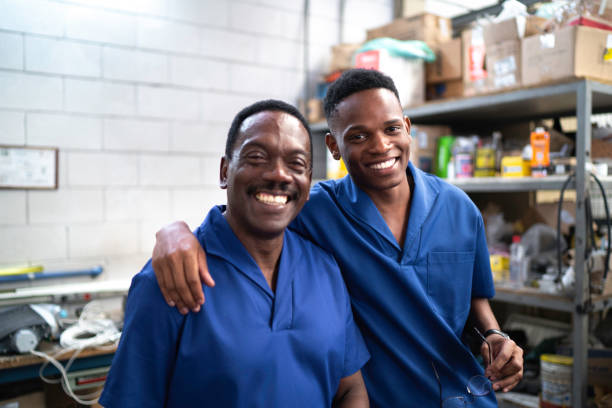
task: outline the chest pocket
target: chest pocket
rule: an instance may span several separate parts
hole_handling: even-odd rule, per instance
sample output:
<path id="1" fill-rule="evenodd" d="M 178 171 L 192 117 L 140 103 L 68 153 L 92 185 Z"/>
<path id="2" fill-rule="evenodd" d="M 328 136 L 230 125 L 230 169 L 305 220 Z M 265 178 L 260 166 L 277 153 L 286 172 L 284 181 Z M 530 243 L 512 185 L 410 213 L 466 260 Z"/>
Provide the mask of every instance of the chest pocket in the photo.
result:
<path id="1" fill-rule="evenodd" d="M 473 250 L 463 252 L 432 252 L 428 254 L 427 277 L 427 293 L 436 311 L 449 325 L 453 330 L 457 332 L 462 330 L 470 308 L 474 255 Z"/>

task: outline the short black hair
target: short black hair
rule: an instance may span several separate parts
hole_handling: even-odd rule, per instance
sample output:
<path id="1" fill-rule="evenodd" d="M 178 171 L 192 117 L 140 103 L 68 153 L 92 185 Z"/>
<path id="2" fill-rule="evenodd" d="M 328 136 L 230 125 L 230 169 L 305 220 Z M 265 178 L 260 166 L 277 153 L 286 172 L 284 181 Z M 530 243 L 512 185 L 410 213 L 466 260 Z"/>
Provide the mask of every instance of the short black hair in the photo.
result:
<path id="1" fill-rule="evenodd" d="M 312 134 L 307 121 L 297 108 L 281 100 L 268 99 L 256 102 L 242 109 L 233 119 L 227 137 L 225 151 L 225 155 L 228 160 L 231 159 L 231 156 L 234 146 L 239 135 L 239 130 L 244 120 L 251 116 L 264 111 L 281 111 L 293 116 L 301 122 L 308 134 L 310 149 L 310 161 L 312 166 L 313 155 Z"/>
<path id="2" fill-rule="evenodd" d="M 346 71 L 335 81 L 331 84 L 327 91 L 324 101 L 324 111 L 328 124 L 339 103 L 347 97 L 355 93 L 369 89 L 382 88 L 387 89 L 394 93 L 399 102 L 399 94 L 392 79 L 388 76 L 376 70 L 360 69 L 351 69 Z"/>

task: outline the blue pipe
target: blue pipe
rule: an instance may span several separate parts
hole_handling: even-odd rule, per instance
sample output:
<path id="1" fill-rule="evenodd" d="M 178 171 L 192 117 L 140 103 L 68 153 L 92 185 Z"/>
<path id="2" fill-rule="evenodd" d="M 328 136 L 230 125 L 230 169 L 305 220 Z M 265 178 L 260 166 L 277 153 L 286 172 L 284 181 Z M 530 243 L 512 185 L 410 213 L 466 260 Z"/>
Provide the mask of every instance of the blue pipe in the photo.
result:
<path id="1" fill-rule="evenodd" d="M 0 283 L 9 282 L 26 281 L 30 281 L 44 279 L 49 279 L 80 276 L 87 276 L 96 277 L 101 274 L 103 270 L 103 266 L 97 266 L 90 269 L 70 271 L 62 271 L 42 272 L 19 275 L 0 276 Z"/>

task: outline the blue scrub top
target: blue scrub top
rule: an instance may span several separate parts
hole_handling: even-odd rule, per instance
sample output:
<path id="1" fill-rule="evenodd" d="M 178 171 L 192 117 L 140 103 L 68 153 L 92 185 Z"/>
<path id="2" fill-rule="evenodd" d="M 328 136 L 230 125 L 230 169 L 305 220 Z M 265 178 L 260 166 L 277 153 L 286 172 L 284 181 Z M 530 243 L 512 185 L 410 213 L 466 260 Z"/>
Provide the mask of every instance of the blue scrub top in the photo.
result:
<path id="1" fill-rule="evenodd" d="M 134 277 L 128 296 L 124 328 L 100 402 L 105 407 L 319 407 L 330 406 L 341 379 L 358 371 L 370 357 L 363 340 L 353 320 L 349 297 L 337 265 L 331 255 L 291 231 L 285 231 L 275 294 L 271 290 L 258 266 L 235 235 L 222 215 L 223 207 L 214 207 L 195 233 L 207 254 L 207 259 L 216 281 L 214 289 L 205 288 L 206 302 L 201 312 L 183 316 L 164 302 L 150 262 Z"/>
<path id="2" fill-rule="evenodd" d="M 491 298 L 494 293 L 489 257 L 481 213 L 464 192 L 434 176 L 425 173 L 408 164 L 414 181 L 408 224 L 403 248 L 398 244 L 372 200 L 348 176 L 340 180 L 322 182 L 313 187 L 309 201 L 290 227 L 332 252 L 339 265 L 351 297 L 354 315 L 371 354 L 371 359 L 362 370 L 372 407 L 439 407 L 439 389 L 432 367 L 433 362 L 440 376 L 443 398 L 466 394 L 466 385 L 472 376 L 482 374 L 483 370 L 460 338 L 470 310 L 471 299 L 475 297 Z M 475 398 L 472 407 L 498 406 L 492 392 L 488 397 Z"/>

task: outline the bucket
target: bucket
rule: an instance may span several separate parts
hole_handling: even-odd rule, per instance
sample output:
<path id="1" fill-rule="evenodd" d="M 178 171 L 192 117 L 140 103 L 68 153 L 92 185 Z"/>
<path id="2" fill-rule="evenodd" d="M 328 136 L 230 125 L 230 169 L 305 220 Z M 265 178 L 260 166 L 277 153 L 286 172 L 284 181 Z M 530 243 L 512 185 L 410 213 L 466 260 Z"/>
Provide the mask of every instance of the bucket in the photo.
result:
<path id="1" fill-rule="evenodd" d="M 572 397 L 571 392 L 572 368 L 573 360 L 571 357 L 549 354 L 543 354 L 540 359 L 541 363 L 541 368 L 540 372 L 542 385 L 541 408 L 560 408 L 571 407 L 571 403 Z"/>

